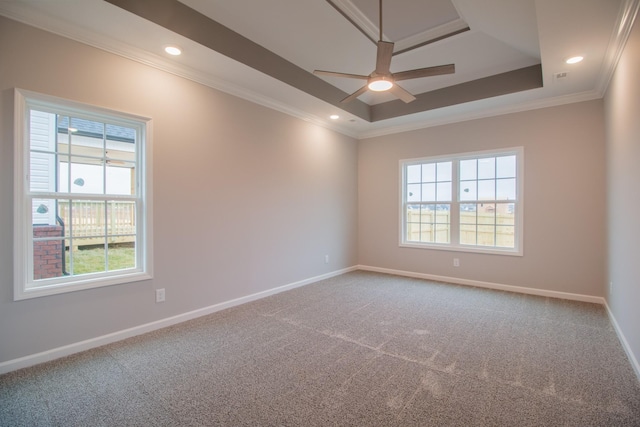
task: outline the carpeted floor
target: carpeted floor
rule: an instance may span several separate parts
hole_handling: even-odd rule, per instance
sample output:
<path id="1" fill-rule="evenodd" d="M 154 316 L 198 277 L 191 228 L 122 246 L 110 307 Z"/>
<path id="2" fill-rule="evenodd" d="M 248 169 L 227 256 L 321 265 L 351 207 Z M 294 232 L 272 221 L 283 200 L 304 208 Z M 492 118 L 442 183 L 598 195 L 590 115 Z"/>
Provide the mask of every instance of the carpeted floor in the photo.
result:
<path id="1" fill-rule="evenodd" d="M 591 304 L 460 286 L 366 272 L 354 272 L 165 329 L 38 366 L 0 376 L 0 426 L 419 426 L 640 426 L 640 385 L 602 306 Z"/>

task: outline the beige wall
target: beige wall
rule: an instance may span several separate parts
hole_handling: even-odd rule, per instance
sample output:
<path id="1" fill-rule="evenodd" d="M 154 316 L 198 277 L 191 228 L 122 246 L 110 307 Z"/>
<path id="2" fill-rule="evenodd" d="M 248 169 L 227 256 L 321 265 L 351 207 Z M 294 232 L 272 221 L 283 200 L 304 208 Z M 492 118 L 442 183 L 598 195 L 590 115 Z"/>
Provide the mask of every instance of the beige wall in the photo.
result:
<path id="1" fill-rule="evenodd" d="M 614 284 L 608 295 L 608 304 L 635 357 L 635 368 L 639 370 L 640 350 L 640 275 L 639 249 L 640 237 L 640 82 L 640 26 L 636 23 L 608 89 L 605 98 L 605 106 L 608 174 L 607 178 L 608 202 L 608 282 Z"/>
<path id="2" fill-rule="evenodd" d="M 0 201 L 0 363 L 110 333 L 357 265 L 357 144 L 356 140 L 158 70 L 0 17 Z M 154 280 L 15 302 L 12 298 L 13 91 L 16 87 L 153 118 Z M 154 288 L 166 288 L 167 301 L 161 305 L 154 302 Z M 325 264 L 325 254 L 330 255 L 330 264 Z"/>
<path id="3" fill-rule="evenodd" d="M 359 263 L 368 266 L 499 284 L 594 296 L 604 296 L 605 264 L 605 181 L 603 108 L 601 100 L 598 100 L 471 121 L 359 141 Z M 399 211 L 400 185 L 399 160 L 411 158 L 503 148 L 523 145 L 525 154 L 524 227 L 524 253 L 523 257 L 405 248 L 399 247 Z M 460 258 L 460 267 L 453 268 L 453 257 Z"/>

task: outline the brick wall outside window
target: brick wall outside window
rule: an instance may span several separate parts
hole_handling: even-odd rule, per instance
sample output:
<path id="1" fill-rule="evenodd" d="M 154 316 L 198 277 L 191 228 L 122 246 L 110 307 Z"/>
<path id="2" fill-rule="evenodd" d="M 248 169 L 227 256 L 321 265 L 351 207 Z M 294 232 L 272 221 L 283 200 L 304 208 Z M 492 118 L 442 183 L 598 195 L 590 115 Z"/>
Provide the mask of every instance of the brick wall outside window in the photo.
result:
<path id="1" fill-rule="evenodd" d="M 48 278 L 59 277 L 63 275 L 63 239 L 57 240 L 34 241 L 34 280 L 44 279 Z M 55 225 L 53 226 L 33 226 L 34 238 L 51 237 L 63 237 L 63 230 L 62 226 Z"/>

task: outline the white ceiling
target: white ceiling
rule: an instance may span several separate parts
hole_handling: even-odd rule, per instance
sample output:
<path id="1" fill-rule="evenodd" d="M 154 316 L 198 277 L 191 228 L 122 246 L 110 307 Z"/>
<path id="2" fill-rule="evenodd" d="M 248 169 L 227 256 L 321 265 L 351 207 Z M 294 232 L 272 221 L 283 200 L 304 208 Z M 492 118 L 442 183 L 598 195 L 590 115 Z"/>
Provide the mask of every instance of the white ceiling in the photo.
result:
<path id="1" fill-rule="evenodd" d="M 385 40 L 396 42 L 396 48 L 414 45 L 428 35 L 466 24 L 469 30 L 394 56 L 392 62 L 392 72 L 452 63 L 456 66 L 456 74 L 403 81 L 401 85 L 415 95 L 538 64 L 542 66 L 543 87 L 370 122 L 342 109 L 340 104 L 323 101 L 301 90 L 110 3 L 100 0 L 0 0 L 0 14 L 145 63 L 356 137 L 367 137 L 503 113 L 602 97 L 638 7 L 639 0 L 384 0 L 383 25 Z M 376 45 L 326 0 L 180 0 L 183 4 L 238 33 L 310 73 L 316 69 L 368 75 L 375 67 Z M 365 30 L 377 38 L 378 0 L 332 0 Z M 347 93 L 356 91 L 363 83 L 359 80 L 322 77 L 328 83 Z M 393 100 L 390 94 L 365 94 L 359 98 L 367 107 Z M 183 50 L 183 56 L 171 58 L 161 50 L 167 44 L 178 44 Z M 567 65 L 563 60 L 572 55 L 583 55 L 585 59 L 581 64 Z M 567 78 L 557 80 L 553 75 L 567 72 Z M 340 114 L 338 121 L 328 120 L 329 114 Z M 161 0 L 158 7 L 173 0 Z"/>

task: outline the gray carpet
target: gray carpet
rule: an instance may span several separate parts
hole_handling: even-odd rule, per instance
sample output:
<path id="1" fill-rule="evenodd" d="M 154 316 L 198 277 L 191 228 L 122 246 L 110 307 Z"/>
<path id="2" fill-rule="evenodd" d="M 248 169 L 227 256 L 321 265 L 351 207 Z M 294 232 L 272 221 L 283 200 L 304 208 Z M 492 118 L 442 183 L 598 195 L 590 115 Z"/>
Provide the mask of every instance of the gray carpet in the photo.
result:
<path id="1" fill-rule="evenodd" d="M 640 385 L 601 305 L 495 291 L 364 272 L 354 272 L 185 323 L 0 377 L 0 426 L 420 426 L 640 426 Z"/>

